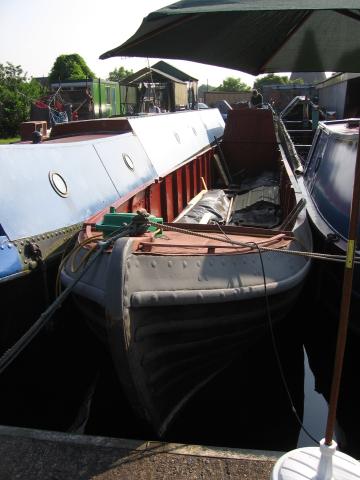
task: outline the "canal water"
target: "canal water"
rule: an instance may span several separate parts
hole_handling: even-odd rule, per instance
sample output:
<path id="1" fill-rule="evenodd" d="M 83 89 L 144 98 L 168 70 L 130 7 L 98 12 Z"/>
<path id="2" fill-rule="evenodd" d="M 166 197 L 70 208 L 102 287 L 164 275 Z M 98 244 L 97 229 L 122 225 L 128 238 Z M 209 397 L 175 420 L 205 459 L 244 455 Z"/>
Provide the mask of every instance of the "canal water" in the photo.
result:
<path id="1" fill-rule="evenodd" d="M 166 441 L 252 449 L 286 451 L 302 446 L 312 446 L 324 436 L 336 337 L 336 320 L 319 307 L 314 280 L 311 276 L 294 308 L 275 329 L 273 338 L 268 331 L 246 355 L 239 352 L 239 358 L 190 400 L 164 437 Z M 117 437 L 153 440 L 157 438 L 148 426 L 135 417 L 122 391 L 106 348 L 89 328 L 70 298 L 56 314 L 54 320 L 26 349 L 0 377 L 0 424 Z M 336 437 L 342 451 L 360 459 L 358 373 L 360 350 L 360 338 L 349 332 L 339 404 Z"/>

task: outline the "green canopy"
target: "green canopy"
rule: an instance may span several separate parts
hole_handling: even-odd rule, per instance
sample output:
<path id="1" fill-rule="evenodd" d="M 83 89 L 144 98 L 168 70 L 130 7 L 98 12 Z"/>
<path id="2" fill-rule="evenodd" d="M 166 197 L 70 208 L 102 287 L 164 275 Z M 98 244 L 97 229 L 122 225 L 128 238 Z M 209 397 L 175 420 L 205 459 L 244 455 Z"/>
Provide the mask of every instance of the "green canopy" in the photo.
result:
<path id="1" fill-rule="evenodd" d="M 266 72 L 299 71 L 329 71 L 360 72 L 360 17 L 359 0 L 184 0 L 151 13 L 143 21 L 137 32 L 123 44 L 101 55 L 102 59 L 115 56 L 146 57 L 188 60 L 235 69 L 255 75 Z"/>

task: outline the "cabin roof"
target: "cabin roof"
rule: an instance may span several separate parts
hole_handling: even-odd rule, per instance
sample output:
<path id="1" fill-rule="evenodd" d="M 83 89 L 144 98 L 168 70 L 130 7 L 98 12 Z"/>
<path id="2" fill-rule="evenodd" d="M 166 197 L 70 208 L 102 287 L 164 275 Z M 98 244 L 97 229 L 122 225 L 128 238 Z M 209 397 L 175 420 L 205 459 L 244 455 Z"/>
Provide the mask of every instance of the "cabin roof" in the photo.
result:
<path id="1" fill-rule="evenodd" d="M 326 129 L 330 132 L 337 135 L 351 137 L 355 136 L 358 137 L 359 133 L 359 127 L 360 119 L 346 119 L 344 120 L 339 120 L 324 122 L 322 122 Z"/>

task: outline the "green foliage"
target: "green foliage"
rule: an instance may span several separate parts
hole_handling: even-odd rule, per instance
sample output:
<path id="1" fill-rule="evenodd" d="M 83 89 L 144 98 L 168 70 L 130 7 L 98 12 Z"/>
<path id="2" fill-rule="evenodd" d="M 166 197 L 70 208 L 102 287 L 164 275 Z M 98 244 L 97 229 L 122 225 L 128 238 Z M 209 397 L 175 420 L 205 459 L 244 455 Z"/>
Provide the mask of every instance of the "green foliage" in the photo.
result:
<path id="1" fill-rule="evenodd" d="M 9 138 L 3 138 L 5 139 L 0 138 L 0 145 L 2 145 L 14 143 L 19 141 L 20 139 L 20 137 L 13 137 Z"/>
<path id="2" fill-rule="evenodd" d="M 304 80 L 301 78 L 296 78 L 298 79 L 290 80 L 289 83 L 292 84 L 304 84 Z"/>
<path id="3" fill-rule="evenodd" d="M 109 76 L 108 76 L 107 80 L 111 81 L 120 82 L 125 78 L 132 74 L 133 72 L 133 70 L 127 70 L 122 66 L 118 67 L 120 68 L 115 68 L 113 71 L 109 72 Z"/>
<path id="4" fill-rule="evenodd" d="M 254 88 L 258 90 L 262 90 L 260 89 L 265 85 L 272 85 L 277 84 L 275 85 L 296 84 L 302 84 L 304 80 L 300 79 L 297 79 L 291 82 L 288 76 L 282 76 L 271 73 L 264 76 L 257 78 L 254 83 Z"/>
<path id="5" fill-rule="evenodd" d="M 238 78 L 231 77 L 227 77 L 220 86 L 215 89 L 217 91 L 230 92 L 245 91 L 249 91 L 251 90 L 250 86 L 243 82 Z"/>
<path id="6" fill-rule="evenodd" d="M 212 91 L 216 89 L 216 87 L 207 84 L 203 84 L 198 87 L 198 96 L 202 98 L 204 97 L 204 93 L 208 91 Z"/>
<path id="7" fill-rule="evenodd" d="M 31 103 L 42 95 L 43 91 L 41 85 L 35 80 L 27 78 L 20 66 L 15 66 L 8 62 L 5 64 L 0 64 L 0 137 L 6 138 L 16 136 L 19 131 L 20 124 L 29 119 Z"/>
<path id="8" fill-rule="evenodd" d="M 80 55 L 75 53 L 76 54 L 64 54 L 57 57 L 51 71 L 49 75 L 49 82 L 56 82 L 70 80 L 83 80 L 93 78 L 95 78 L 95 74 L 90 70 L 85 61 Z"/>

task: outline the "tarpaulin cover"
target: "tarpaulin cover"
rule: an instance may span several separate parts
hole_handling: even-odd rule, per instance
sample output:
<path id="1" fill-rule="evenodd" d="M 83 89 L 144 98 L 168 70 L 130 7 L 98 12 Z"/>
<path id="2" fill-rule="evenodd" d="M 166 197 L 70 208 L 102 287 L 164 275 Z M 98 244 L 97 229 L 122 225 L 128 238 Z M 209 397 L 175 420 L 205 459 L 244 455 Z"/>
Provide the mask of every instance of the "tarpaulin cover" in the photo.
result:
<path id="1" fill-rule="evenodd" d="M 275 186 L 270 187 L 258 187 L 251 190 L 245 194 L 235 196 L 233 208 L 233 212 L 230 223 L 231 224 L 256 227 L 269 228 L 274 228 L 280 224 L 281 218 L 279 187 Z"/>
<path id="2" fill-rule="evenodd" d="M 207 223 L 217 222 L 224 223 L 229 207 L 230 201 L 224 190 L 212 190 L 205 193 L 199 202 L 185 215 L 181 219 L 181 223 L 199 223 L 206 213 L 207 217 Z"/>

